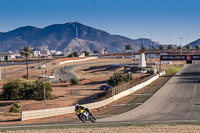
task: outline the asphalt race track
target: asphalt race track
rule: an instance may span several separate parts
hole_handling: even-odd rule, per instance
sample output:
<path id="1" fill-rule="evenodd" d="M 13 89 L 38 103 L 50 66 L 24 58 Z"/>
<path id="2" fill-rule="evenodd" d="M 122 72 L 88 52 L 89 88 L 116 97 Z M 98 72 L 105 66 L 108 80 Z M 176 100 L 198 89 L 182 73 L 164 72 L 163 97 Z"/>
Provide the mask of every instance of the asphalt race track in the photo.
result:
<path id="1" fill-rule="evenodd" d="M 153 121 L 171 121 L 194 120 L 200 120 L 200 65 L 196 64 L 189 64 L 185 65 L 181 71 L 180 71 L 167 82 L 159 91 L 148 100 L 140 106 L 128 112 L 122 114 L 109 117 L 98 120 L 98 122 L 113 122 L 132 121 L 136 122 Z"/>

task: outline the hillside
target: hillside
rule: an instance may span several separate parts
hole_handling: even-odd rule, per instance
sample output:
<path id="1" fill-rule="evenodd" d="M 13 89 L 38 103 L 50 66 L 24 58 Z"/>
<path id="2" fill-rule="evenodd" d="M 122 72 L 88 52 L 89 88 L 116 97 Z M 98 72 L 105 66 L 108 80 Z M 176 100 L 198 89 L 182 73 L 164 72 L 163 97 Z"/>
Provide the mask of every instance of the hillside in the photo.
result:
<path id="1" fill-rule="evenodd" d="M 0 52 L 13 51 L 18 51 L 25 46 L 32 46 L 36 50 L 44 48 L 51 50 L 55 50 L 62 51 L 66 53 L 70 53 L 74 51 L 80 52 L 86 50 L 91 53 L 95 50 L 103 51 L 103 49 L 107 49 L 109 53 L 118 52 L 125 52 L 125 45 L 129 44 L 132 45 L 133 51 L 136 51 L 141 48 L 142 43 L 147 47 L 149 47 L 149 43 L 152 43 L 154 45 L 161 45 L 157 42 L 153 42 L 152 40 L 143 38 L 134 40 L 129 38 L 117 35 L 113 35 L 105 31 L 93 28 L 82 24 L 77 22 L 70 22 L 63 24 L 56 24 L 48 26 L 43 28 L 39 28 L 31 26 L 27 26 L 15 29 L 15 30 L 7 32 L 0 32 Z M 76 38 L 76 30 L 77 32 L 78 38 Z"/>

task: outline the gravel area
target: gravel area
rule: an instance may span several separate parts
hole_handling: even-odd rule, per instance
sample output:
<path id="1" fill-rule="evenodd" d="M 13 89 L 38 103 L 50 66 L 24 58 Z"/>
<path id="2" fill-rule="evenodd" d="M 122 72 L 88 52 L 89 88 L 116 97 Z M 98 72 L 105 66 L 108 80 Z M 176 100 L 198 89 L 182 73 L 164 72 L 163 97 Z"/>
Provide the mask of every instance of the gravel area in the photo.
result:
<path id="1" fill-rule="evenodd" d="M 117 127 L 93 128 L 75 128 L 57 129 L 51 129 L 33 130 L 24 130 L 12 131 L 8 131 L 5 133 L 36 133 L 40 132 L 41 133 L 199 133 L 200 131 L 200 126 L 194 125 L 179 125 L 175 126 L 163 125 L 153 125 L 149 126 L 133 126 Z M 5 132 L 0 132 L 0 133 L 4 133 L 6 132 L 4 131 Z"/>

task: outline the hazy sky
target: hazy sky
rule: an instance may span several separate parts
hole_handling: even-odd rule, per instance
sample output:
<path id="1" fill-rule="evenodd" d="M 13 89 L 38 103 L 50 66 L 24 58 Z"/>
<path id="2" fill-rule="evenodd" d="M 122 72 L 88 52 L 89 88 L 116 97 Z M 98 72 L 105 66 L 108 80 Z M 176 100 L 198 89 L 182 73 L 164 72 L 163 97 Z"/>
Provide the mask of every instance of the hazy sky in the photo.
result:
<path id="1" fill-rule="evenodd" d="M 184 45 L 199 38 L 200 38 L 200 0 L 0 0 L 0 32 L 4 32 L 12 30 L 20 27 L 29 25 L 34 26 L 41 28 L 47 26 L 51 24 L 62 24 L 68 22 L 72 22 L 77 21 L 86 25 L 91 26 L 95 28 L 104 30 L 112 34 L 122 35 L 133 39 L 140 38 L 151 38 L 155 41 L 162 43 L 167 43 L 180 44 Z"/>

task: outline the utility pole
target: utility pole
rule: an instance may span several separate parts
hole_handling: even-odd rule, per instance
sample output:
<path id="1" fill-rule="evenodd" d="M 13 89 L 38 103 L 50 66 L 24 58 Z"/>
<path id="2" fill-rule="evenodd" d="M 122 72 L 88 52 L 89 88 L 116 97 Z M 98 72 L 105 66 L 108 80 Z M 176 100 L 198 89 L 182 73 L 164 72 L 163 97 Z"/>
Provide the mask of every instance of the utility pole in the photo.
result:
<path id="1" fill-rule="evenodd" d="M 78 27 L 76 27 L 76 39 L 78 39 Z"/>
<path id="2" fill-rule="evenodd" d="M 42 81 L 43 87 L 44 99 L 44 109 L 46 109 L 46 95 L 45 92 L 46 94 L 45 89 L 44 80 L 44 76 L 43 67 L 42 68 Z"/>
<path id="3" fill-rule="evenodd" d="M 6 62 L 7 58 L 6 60 L 6 55 L 4 53 L 4 78 L 6 81 Z"/>
<path id="4" fill-rule="evenodd" d="M 150 55 L 150 59 L 151 69 L 152 71 L 152 50 L 153 52 L 152 47 L 152 43 L 149 43 L 150 47 L 150 53 L 151 51 Z"/>

